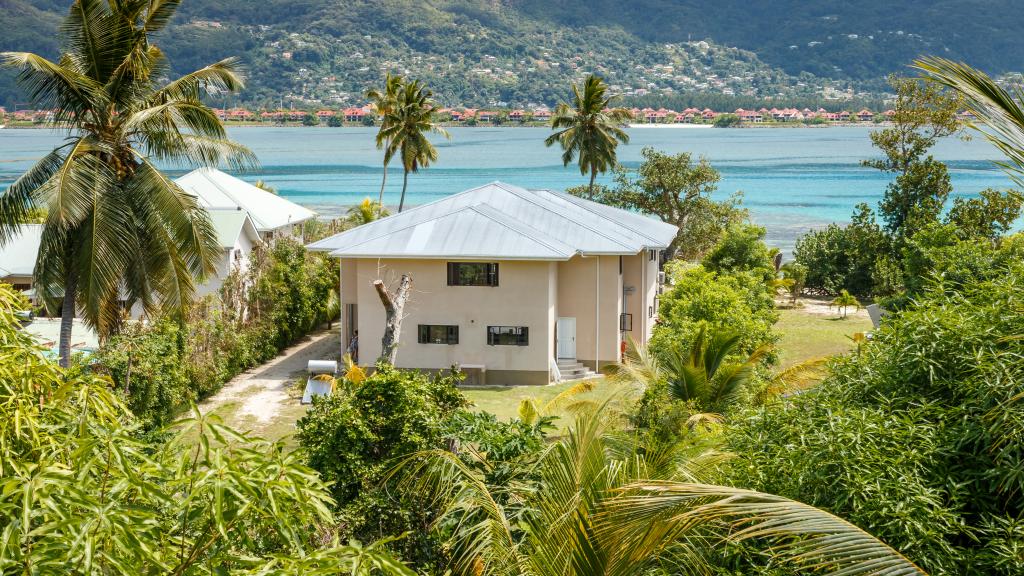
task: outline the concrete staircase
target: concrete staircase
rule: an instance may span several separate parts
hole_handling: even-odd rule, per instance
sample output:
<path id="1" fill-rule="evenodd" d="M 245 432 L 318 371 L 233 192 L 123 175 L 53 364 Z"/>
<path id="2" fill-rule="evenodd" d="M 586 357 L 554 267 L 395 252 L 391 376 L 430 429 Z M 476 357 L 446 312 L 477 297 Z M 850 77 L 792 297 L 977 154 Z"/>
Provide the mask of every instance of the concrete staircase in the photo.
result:
<path id="1" fill-rule="evenodd" d="M 557 359 L 556 363 L 560 372 L 563 381 L 571 381 L 582 380 L 599 376 L 596 373 L 583 364 L 574 359 Z"/>

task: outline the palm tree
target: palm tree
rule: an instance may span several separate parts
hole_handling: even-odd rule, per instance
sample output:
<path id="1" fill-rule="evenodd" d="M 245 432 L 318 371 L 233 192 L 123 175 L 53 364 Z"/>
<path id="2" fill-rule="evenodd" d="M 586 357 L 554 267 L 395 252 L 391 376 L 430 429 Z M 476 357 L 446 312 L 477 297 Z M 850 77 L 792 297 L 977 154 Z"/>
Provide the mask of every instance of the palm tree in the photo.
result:
<path id="1" fill-rule="evenodd" d="M 922 571 L 896 551 L 855 526 L 820 509 L 770 494 L 700 483 L 710 469 L 724 458 L 712 452 L 689 457 L 680 444 L 654 446 L 638 444 L 637 437 L 613 428 L 599 411 L 579 416 L 569 433 L 544 451 L 532 473 L 535 483 L 489 486 L 485 473 L 494 467 L 485 453 L 470 447 L 458 454 L 443 450 L 422 452 L 405 458 L 392 473 L 402 488 L 423 496 L 425 501 L 440 504 L 441 513 L 434 525 L 449 530 L 454 575 L 533 576 L 620 576 L 654 573 L 661 557 L 674 565 L 673 573 L 699 573 L 720 544 L 751 541 L 797 567 L 829 567 L 848 575 L 922 575 Z"/>
<path id="2" fill-rule="evenodd" d="M 374 106 L 376 113 L 382 115 L 382 123 L 375 140 L 378 149 L 386 149 L 390 148 L 390 142 L 383 134 L 384 130 L 387 125 L 387 116 L 394 108 L 399 92 L 402 88 L 404 81 L 401 75 L 393 75 L 389 71 L 385 78 L 383 90 L 373 89 L 367 91 L 366 97 Z M 390 157 L 386 154 L 384 159 L 382 183 L 380 189 L 378 206 L 380 211 L 384 212 L 383 198 L 386 182 Z"/>
<path id="3" fill-rule="evenodd" d="M 414 80 L 403 84 L 390 111 L 383 116 L 381 129 L 377 137 L 388 143 L 385 152 L 385 165 L 397 154 L 401 160 L 404 171 L 402 192 L 398 212 L 403 211 L 409 173 L 428 166 L 438 158 L 437 150 L 427 137 L 428 133 L 437 133 L 447 138 L 451 137 L 436 121 L 436 106 L 432 99 L 432 92 L 418 81 Z"/>
<path id="4" fill-rule="evenodd" d="M 841 312 L 841 317 L 845 319 L 848 313 L 848 308 L 853 307 L 858 310 L 862 307 L 861 303 L 845 289 L 843 289 L 838 296 L 831 301 L 829 307 L 835 307 Z"/>
<path id="5" fill-rule="evenodd" d="M 614 167 L 617 162 L 616 150 L 618 143 L 629 143 L 629 136 L 622 128 L 631 117 L 626 109 L 610 107 L 616 97 L 606 97 L 607 86 L 601 78 L 591 74 L 584 82 L 582 94 L 578 85 L 573 85 L 573 101 L 572 105 L 563 102 L 558 105 L 551 119 L 551 128 L 557 131 L 545 139 L 545 145 L 549 147 L 557 143 L 561 145 L 563 165 L 568 166 L 577 156 L 581 174 L 590 173 L 588 193 L 592 199 L 596 175 Z"/>
<path id="6" fill-rule="evenodd" d="M 767 346 L 759 347 L 743 361 L 728 362 L 727 358 L 736 356 L 740 343 L 740 334 L 720 330 L 709 337 L 703 327 L 688 350 L 678 345 L 670 348 L 662 359 L 656 358 L 646 347 L 639 347 L 633 342 L 622 364 L 610 367 L 609 371 L 614 379 L 642 384 L 646 386 L 662 383 L 666 384 L 669 395 L 676 400 L 693 403 L 695 409 L 702 414 L 722 414 L 740 398 L 752 380 L 756 366 L 771 349 Z"/>
<path id="7" fill-rule="evenodd" d="M 0 242 L 9 241 L 18 229 L 23 215 L 38 207 L 47 211 L 35 273 L 35 291 L 49 301 L 61 300 L 60 364 L 69 365 L 72 322 L 77 310 L 102 339 L 115 332 L 122 318 L 121 306 L 140 304 L 147 314 L 158 310 L 183 311 L 193 296 L 195 279 L 211 271 L 218 252 L 215 234 L 205 210 L 153 165 L 153 161 L 197 165 L 215 165 L 225 160 L 237 168 L 254 161 L 247 150 L 229 141 L 218 118 L 199 98 L 202 87 L 234 92 L 243 86 L 231 60 L 225 60 L 163 84 L 168 68 L 163 52 L 150 42 L 149 35 L 164 28 L 176 9 L 178 2 L 77 0 L 62 25 L 64 48 L 57 63 L 32 53 L 10 52 L 1 55 L 3 64 L 20 69 L 19 81 L 37 108 L 54 109 L 53 125 L 67 130 L 66 142 L 42 158 L 0 196 Z"/>
<path id="8" fill-rule="evenodd" d="M 915 61 L 914 66 L 926 73 L 929 78 L 957 91 L 962 95 L 967 108 L 981 123 L 975 127 L 985 134 L 986 138 L 1004 153 L 1010 161 L 999 163 L 1018 184 L 1024 185 L 1024 104 L 1019 86 L 1012 94 L 994 81 L 986 74 L 965 64 L 938 57 L 927 57 Z"/>

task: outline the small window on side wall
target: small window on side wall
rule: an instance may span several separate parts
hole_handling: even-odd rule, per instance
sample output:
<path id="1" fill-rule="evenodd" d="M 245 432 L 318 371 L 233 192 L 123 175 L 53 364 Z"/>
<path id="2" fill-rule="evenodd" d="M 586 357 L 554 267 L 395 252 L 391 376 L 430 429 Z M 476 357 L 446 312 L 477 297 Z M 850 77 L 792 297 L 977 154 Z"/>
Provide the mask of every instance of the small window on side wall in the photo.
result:
<path id="1" fill-rule="evenodd" d="M 448 262 L 447 267 L 447 286 L 487 286 L 494 287 L 498 286 L 498 263 L 474 262 Z"/>
<path id="2" fill-rule="evenodd" d="M 418 342 L 421 344 L 446 344 L 451 345 L 458 344 L 459 340 L 459 327 L 456 325 L 424 325 L 418 325 Z"/>
<path id="3" fill-rule="evenodd" d="M 514 346 L 528 346 L 528 327 L 506 326 L 488 326 L 487 333 L 487 344 L 493 346 L 503 345 Z"/>

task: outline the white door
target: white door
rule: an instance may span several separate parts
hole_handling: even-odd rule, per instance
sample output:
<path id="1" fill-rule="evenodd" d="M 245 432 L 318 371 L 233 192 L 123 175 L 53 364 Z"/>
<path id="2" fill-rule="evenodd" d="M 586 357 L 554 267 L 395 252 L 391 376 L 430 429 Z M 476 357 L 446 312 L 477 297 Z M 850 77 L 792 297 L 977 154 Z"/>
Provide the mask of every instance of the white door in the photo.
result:
<path id="1" fill-rule="evenodd" d="M 576 317 L 560 317 L 557 321 L 557 357 L 567 359 L 576 359 L 576 345 L 575 341 L 576 331 Z"/>

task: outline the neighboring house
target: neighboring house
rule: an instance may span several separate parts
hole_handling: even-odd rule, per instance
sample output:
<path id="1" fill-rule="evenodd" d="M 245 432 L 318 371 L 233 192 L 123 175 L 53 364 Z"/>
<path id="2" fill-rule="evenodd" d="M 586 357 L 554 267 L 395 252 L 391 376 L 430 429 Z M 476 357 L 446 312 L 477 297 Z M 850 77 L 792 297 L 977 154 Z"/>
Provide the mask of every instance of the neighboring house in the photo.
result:
<path id="1" fill-rule="evenodd" d="M 248 213 L 263 240 L 268 241 L 284 236 L 301 237 L 301 224 L 306 221 L 315 217 L 317 213 L 216 169 L 210 168 L 200 168 L 176 179 L 176 183 L 185 191 L 196 196 L 202 206 L 210 210 L 222 209 L 243 210 Z"/>
<path id="2" fill-rule="evenodd" d="M 397 365 L 403 368 L 438 370 L 457 365 L 489 384 L 546 384 L 559 377 L 579 376 L 620 360 L 622 344 L 630 337 L 640 343 L 648 341 L 657 315 L 660 253 L 676 235 L 675 227 L 650 218 L 555 191 L 527 189 L 495 182 L 393 215 L 308 245 L 308 249 L 328 252 L 341 260 L 342 348 L 346 349 L 355 330 L 359 333 L 359 364 L 372 365 L 380 354 L 385 312 L 371 283 L 379 278 L 392 285 L 406 272 L 412 277 L 412 293 L 404 312 Z"/>
<path id="3" fill-rule="evenodd" d="M 0 247 L 0 282 L 13 285 L 15 289 L 25 292 L 31 291 L 35 266 L 43 229 L 43 224 L 24 224 L 16 235 Z"/>
<path id="4" fill-rule="evenodd" d="M 209 209 L 208 213 L 212 224 L 216 232 L 218 243 L 222 251 L 220 258 L 216 262 L 214 275 L 207 278 L 206 282 L 197 288 L 196 297 L 201 297 L 218 291 L 229 273 L 236 269 L 243 273 L 248 269 L 252 248 L 261 242 L 260 235 L 248 213 L 240 209 Z"/>

